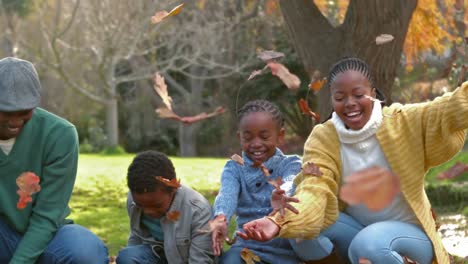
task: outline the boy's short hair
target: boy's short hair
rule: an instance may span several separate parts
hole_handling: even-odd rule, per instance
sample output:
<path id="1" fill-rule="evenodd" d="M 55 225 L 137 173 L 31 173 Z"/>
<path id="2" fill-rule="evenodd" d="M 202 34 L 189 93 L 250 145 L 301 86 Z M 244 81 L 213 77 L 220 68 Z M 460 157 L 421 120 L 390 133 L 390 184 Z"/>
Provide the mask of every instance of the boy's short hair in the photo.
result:
<path id="1" fill-rule="evenodd" d="M 11 57 L 8 57 L 0 60 L 0 111 L 5 112 L 12 112 L 33 109 L 39 106 L 41 97 L 40 94 L 41 87 L 38 75 L 34 67 L 31 62 Z"/>
<path id="2" fill-rule="evenodd" d="M 127 185 L 132 193 L 140 193 L 153 192 L 161 183 L 154 177 L 160 176 L 166 179 L 171 180 L 176 178 L 175 168 L 169 158 L 163 153 L 151 150 L 139 153 L 133 160 L 128 169 L 127 176 Z"/>

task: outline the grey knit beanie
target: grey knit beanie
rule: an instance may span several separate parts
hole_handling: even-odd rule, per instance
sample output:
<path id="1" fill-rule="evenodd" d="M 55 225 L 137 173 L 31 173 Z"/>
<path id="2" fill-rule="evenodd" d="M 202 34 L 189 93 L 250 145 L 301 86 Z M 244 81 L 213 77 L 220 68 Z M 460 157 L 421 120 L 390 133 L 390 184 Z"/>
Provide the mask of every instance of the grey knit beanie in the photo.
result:
<path id="1" fill-rule="evenodd" d="M 0 60 L 0 111 L 9 112 L 32 109 L 38 106 L 41 98 L 40 95 L 41 85 L 36 71 L 33 65 L 28 61 L 10 57 L 5 58 Z"/>

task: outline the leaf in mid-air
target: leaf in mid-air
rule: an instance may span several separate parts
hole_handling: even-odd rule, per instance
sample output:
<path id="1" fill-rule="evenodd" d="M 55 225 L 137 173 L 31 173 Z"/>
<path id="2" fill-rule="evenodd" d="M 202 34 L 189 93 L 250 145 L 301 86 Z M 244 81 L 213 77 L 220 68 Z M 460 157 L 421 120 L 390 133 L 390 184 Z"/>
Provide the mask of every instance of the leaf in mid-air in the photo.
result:
<path id="1" fill-rule="evenodd" d="M 166 11 L 165 10 L 156 12 L 151 18 L 151 23 L 154 24 L 160 23 L 163 20 L 169 17 L 179 14 L 184 4 L 180 4 L 172 9 L 172 10 L 168 12 Z"/>
<path id="2" fill-rule="evenodd" d="M 375 39 L 377 45 L 382 45 L 390 42 L 395 38 L 392 35 L 388 34 L 382 34 L 378 36 L 377 35 L 376 40 Z"/>
<path id="3" fill-rule="evenodd" d="M 284 53 L 278 52 L 271 50 L 267 50 L 260 52 L 257 57 L 266 63 L 267 63 L 284 57 L 285 55 Z"/>
<path id="4" fill-rule="evenodd" d="M 181 187 L 180 180 L 178 180 L 175 178 L 174 178 L 170 180 L 165 178 L 161 176 L 155 176 L 155 179 L 161 183 L 168 187 L 175 188 L 177 188 Z"/>
<path id="5" fill-rule="evenodd" d="M 31 172 L 25 172 L 16 178 L 16 183 L 18 187 L 17 194 L 19 195 L 19 199 L 17 203 L 17 208 L 20 209 L 24 209 L 29 202 L 32 202 L 32 195 L 40 191 L 41 189 L 40 184 L 39 186 L 40 180 L 40 179 L 35 173 Z"/>
<path id="6" fill-rule="evenodd" d="M 300 79 L 295 75 L 290 72 L 283 64 L 276 62 L 272 62 L 272 61 L 267 63 L 267 66 L 270 68 L 273 75 L 278 77 L 287 87 L 289 89 L 294 90 L 298 89 L 301 83 Z"/>
<path id="7" fill-rule="evenodd" d="M 308 105 L 306 101 L 302 98 L 298 101 L 300 111 L 304 114 L 311 117 L 312 118 L 317 122 L 321 121 L 320 120 L 320 117 L 319 113 L 316 113 L 311 110 Z"/>
<path id="8" fill-rule="evenodd" d="M 238 162 L 238 164 L 243 166 L 244 165 L 244 161 L 242 157 L 237 154 L 233 154 L 231 157 L 231 160 L 235 161 L 237 164 Z"/>
<path id="9" fill-rule="evenodd" d="M 283 182 L 282 178 L 278 176 L 277 178 L 273 180 L 273 179 L 268 180 L 268 183 L 272 185 L 275 189 L 280 189 L 280 187 L 283 183 Z"/>
<path id="10" fill-rule="evenodd" d="M 307 162 L 302 168 L 303 174 L 310 175 L 318 176 L 322 176 L 324 174 L 320 171 L 320 167 L 311 162 Z"/>
<path id="11" fill-rule="evenodd" d="M 467 172 L 468 172 L 468 164 L 464 164 L 460 162 L 457 162 L 451 167 L 447 170 L 437 175 L 437 179 L 441 180 L 446 179 L 452 179 L 457 177 Z"/>

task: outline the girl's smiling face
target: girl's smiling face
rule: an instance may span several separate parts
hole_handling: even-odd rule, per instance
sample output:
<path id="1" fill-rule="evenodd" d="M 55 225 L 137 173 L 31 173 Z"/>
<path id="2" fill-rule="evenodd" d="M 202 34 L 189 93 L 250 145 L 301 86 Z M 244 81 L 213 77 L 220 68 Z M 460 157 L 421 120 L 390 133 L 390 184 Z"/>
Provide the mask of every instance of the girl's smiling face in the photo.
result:
<path id="1" fill-rule="evenodd" d="M 354 130 L 359 130 L 367 123 L 371 116 L 373 107 L 373 103 L 367 96 L 375 97 L 375 89 L 371 87 L 369 81 L 361 72 L 353 70 L 347 70 L 337 75 L 331 83 L 332 102 L 334 110 L 343 122 L 347 128 Z"/>
<path id="2" fill-rule="evenodd" d="M 267 112 L 251 112 L 242 118 L 239 123 L 239 130 L 237 134 L 240 140 L 242 149 L 246 155 L 248 157 L 253 161 L 261 162 L 262 163 L 266 161 L 276 153 L 276 148 L 284 138 L 285 130 L 281 128 L 277 121 L 275 121 L 271 114 Z"/>

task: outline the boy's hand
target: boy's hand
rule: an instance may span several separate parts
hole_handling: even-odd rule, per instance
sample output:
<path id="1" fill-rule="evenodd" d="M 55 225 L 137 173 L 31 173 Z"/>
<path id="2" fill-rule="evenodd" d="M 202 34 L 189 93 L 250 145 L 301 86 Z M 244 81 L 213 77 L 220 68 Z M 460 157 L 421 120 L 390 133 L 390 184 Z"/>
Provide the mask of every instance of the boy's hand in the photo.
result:
<path id="1" fill-rule="evenodd" d="M 296 208 L 291 205 L 290 202 L 294 202 L 297 203 L 300 201 L 296 198 L 287 196 L 284 190 L 277 188 L 275 188 L 272 193 L 271 198 L 271 206 L 274 210 L 268 215 L 270 216 L 274 216 L 278 211 L 282 217 L 285 213 L 285 209 L 287 209 L 291 211 L 296 214 L 300 213 L 299 212 Z"/>
<path id="2" fill-rule="evenodd" d="M 280 231 L 280 227 L 275 223 L 271 220 L 265 217 L 263 218 L 254 220 L 243 225 L 244 233 L 240 232 L 235 232 L 238 236 L 245 240 L 249 240 L 249 239 L 258 241 L 263 242 L 268 241 L 276 237 Z"/>
<path id="3" fill-rule="evenodd" d="M 215 256 L 220 256 L 222 252 L 224 243 L 227 237 L 227 221 L 225 216 L 223 215 L 217 215 L 214 220 L 210 221 L 209 225 L 212 232 L 212 245 L 213 251 Z"/>

